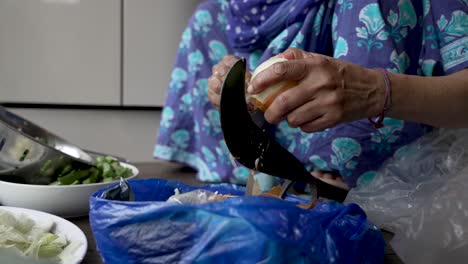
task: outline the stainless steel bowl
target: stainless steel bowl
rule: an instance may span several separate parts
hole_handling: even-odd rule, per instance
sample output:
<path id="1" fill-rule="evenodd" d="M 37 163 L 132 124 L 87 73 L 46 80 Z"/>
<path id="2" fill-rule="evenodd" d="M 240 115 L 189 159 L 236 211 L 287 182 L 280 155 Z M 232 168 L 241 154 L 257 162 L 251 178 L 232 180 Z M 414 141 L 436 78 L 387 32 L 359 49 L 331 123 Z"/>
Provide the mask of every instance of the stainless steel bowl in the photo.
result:
<path id="1" fill-rule="evenodd" d="M 11 112 L 0 106 L 0 180 L 20 183 L 33 184 L 48 184 L 55 181 L 56 172 L 68 165 L 84 169 L 93 166 L 94 162 L 94 158 L 78 147 L 25 119 Z"/>

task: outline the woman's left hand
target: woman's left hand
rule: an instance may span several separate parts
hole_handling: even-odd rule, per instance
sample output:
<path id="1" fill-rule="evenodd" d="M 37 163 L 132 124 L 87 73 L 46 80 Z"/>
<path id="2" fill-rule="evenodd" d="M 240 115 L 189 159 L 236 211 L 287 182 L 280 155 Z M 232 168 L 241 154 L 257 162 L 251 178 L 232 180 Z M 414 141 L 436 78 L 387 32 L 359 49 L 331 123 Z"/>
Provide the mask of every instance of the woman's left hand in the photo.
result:
<path id="1" fill-rule="evenodd" d="M 259 74 L 251 81 L 248 92 L 254 94 L 262 91 L 273 84 L 284 81 L 296 81 L 297 85 L 279 95 L 265 112 L 265 117 L 268 122 L 275 124 L 286 118 L 291 127 L 299 127 L 305 132 L 311 133 L 335 126 L 340 123 L 353 121 L 378 115 L 383 108 L 385 98 L 385 83 L 382 75 L 378 70 L 368 69 L 361 66 L 318 54 L 306 52 L 298 49 L 289 49 L 278 56 L 288 59 L 288 61 L 276 63 Z"/>

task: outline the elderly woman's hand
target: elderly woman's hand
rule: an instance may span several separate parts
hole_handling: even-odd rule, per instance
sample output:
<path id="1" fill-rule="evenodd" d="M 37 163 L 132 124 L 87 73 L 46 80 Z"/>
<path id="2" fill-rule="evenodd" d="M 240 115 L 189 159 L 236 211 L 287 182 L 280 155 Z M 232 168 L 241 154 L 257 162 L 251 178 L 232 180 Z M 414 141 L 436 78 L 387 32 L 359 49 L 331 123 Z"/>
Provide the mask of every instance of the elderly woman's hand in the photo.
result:
<path id="1" fill-rule="evenodd" d="M 335 126 L 340 123 L 352 121 L 378 115 L 382 109 L 385 99 L 385 88 L 384 78 L 378 70 L 367 69 L 357 65 L 322 55 L 307 52 L 297 49 L 289 49 L 278 56 L 288 59 L 288 61 L 276 63 L 259 74 L 251 81 L 248 92 L 255 94 L 278 82 L 285 81 L 297 81 L 296 86 L 278 95 L 265 113 L 266 120 L 271 123 L 276 123 L 286 118 L 290 126 L 299 127 L 305 132 L 316 132 Z"/>
<path id="2" fill-rule="evenodd" d="M 228 55 L 223 57 L 223 59 L 217 64 L 212 67 L 212 76 L 208 80 L 208 96 L 212 104 L 218 108 L 219 108 L 221 89 L 223 83 L 226 75 L 234 63 L 238 61 L 240 58 L 232 55 Z M 250 72 L 246 71 L 246 81 L 250 80 Z"/>

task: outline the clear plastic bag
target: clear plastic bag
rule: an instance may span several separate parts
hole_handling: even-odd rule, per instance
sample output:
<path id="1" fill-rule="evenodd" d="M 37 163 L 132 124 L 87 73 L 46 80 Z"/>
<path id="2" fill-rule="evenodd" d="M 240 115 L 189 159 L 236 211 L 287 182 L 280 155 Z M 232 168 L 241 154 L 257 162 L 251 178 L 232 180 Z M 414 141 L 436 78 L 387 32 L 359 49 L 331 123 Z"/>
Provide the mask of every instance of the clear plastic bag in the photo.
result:
<path id="1" fill-rule="evenodd" d="M 222 195 L 217 192 L 207 191 L 209 190 L 198 189 L 191 191 L 183 193 L 179 193 L 178 189 L 174 189 L 176 193 L 167 199 L 167 202 L 174 202 L 180 204 L 202 204 L 210 202 L 222 201 L 229 198 L 236 197 L 231 195 Z"/>
<path id="2" fill-rule="evenodd" d="M 405 263 L 468 263 L 468 130 L 463 129 L 458 130 L 438 130 L 405 147 L 397 152 L 393 159 L 389 160 L 379 171 L 373 180 L 350 191 L 345 202 L 359 204 L 365 211 L 371 221 L 381 228 L 396 233 L 390 244 Z"/>

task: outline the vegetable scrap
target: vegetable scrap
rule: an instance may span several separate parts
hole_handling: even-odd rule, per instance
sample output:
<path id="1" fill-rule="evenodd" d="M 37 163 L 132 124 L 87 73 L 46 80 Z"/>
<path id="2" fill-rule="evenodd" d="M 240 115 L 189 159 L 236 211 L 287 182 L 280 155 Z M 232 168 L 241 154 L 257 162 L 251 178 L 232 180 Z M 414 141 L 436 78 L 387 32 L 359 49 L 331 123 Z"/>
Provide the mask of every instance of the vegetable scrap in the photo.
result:
<path id="1" fill-rule="evenodd" d="M 58 263 L 62 263 L 60 255 L 64 250 L 65 247 L 69 244 L 67 240 L 64 236 L 51 233 L 51 231 L 54 227 L 53 221 L 39 224 L 35 222 L 27 216 L 22 214 L 17 216 L 5 210 L 0 210 L 0 248 L 6 249 L 10 249 L 21 256 L 30 257 L 36 260 L 46 260 L 49 262 Z"/>

